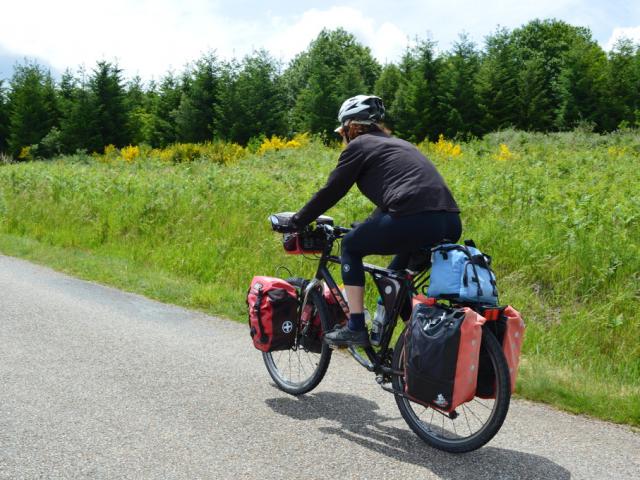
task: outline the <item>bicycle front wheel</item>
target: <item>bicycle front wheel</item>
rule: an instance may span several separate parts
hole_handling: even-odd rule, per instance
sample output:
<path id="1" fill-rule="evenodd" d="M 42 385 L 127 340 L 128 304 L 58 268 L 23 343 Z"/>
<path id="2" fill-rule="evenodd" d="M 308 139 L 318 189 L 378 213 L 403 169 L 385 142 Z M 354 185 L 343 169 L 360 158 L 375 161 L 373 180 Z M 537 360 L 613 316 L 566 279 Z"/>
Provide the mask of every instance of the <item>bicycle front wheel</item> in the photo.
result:
<path id="1" fill-rule="evenodd" d="M 481 348 L 490 360 L 495 374 L 495 398 L 487 399 L 475 397 L 472 401 L 461 404 L 451 415 L 413 401 L 402 395 L 396 394 L 395 399 L 402 416 L 412 430 L 428 444 L 438 449 L 453 453 L 464 453 L 480 448 L 492 439 L 499 430 L 507 414 L 511 397 L 510 378 L 507 364 L 499 342 L 491 332 L 483 330 Z M 404 370 L 404 332 L 399 338 L 394 349 L 392 364 L 394 370 Z M 394 376 L 392 383 L 395 391 L 404 392 L 404 376 Z"/>
<path id="2" fill-rule="evenodd" d="M 329 365 L 332 352 L 328 345 L 323 342 L 322 338 L 312 339 L 315 348 L 308 348 L 304 339 L 299 336 L 294 346 L 290 349 L 281 351 L 263 352 L 263 360 L 268 371 L 278 388 L 292 395 L 300 395 L 310 392 L 321 382 Z M 319 316 L 323 331 L 327 331 L 330 326 L 329 312 L 323 297 L 315 288 L 309 294 L 306 314 L 309 319 Z M 307 281 L 301 278 L 288 278 L 287 281 L 301 293 L 307 285 Z M 302 322 L 298 317 L 296 325 L 301 326 Z"/>

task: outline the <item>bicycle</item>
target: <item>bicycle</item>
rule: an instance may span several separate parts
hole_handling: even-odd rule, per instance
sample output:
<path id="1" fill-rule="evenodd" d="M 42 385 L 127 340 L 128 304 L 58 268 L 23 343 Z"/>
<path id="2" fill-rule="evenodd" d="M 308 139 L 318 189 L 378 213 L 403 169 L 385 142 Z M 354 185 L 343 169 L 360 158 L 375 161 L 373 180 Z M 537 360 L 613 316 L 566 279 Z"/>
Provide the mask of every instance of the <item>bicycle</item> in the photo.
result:
<path id="1" fill-rule="evenodd" d="M 365 263 L 364 268 L 371 276 L 383 298 L 386 310 L 387 322 L 378 347 L 369 346 L 363 349 L 366 359 L 353 347 L 348 348 L 349 353 L 362 366 L 375 374 L 382 389 L 393 394 L 401 415 L 411 429 L 426 443 L 441 450 L 454 453 L 461 453 L 478 449 L 491 440 L 500 429 L 508 411 L 511 394 L 509 370 L 499 342 L 490 328 L 483 328 L 481 351 L 490 361 L 495 375 L 494 398 L 490 399 L 476 397 L 449 413 L 413 401 L 405 394 L 403 361 L 404 331 L 392 346 L 393 334 L 405 302 L 425 286 L 428 279 L 428 269 L 396 271 Z M 348 305 L 329 269 L 329 264 L 340 264 L 340 258 L 332 254 L 334 244 L 352 229 L 333 225 L 333 218 L 324 216 L 318 218 L 314 227 L 307 227 L 301 232 L 292 232 L 283 222 L 289 214 L 278 214 L 270 217 L 273 230 L 284 234 L 285 249 L 293 250 L 297 253 L 318 253 L 318 268 L 313 279 L 291 278 L 287 279 L 298 291 L 297 339 L 291 350 L 262 353 L 268 371 L 278 388 L 292 395 L 300 395 L 310 392 L 320 383 L 326 372 L 331 359 L 332 349 L 322 341 L 320 349 L 309 348 L 311 337 L 319 333 L 313 331 L 311 319 L 319 316 L 322 332 L 330 331 L 336 322 L 336 313 L 332 314 L 323 293 L 326 287 L 345 319 L 349 314 Z M 474 308 L 478 305 L 455 305 Z"/>

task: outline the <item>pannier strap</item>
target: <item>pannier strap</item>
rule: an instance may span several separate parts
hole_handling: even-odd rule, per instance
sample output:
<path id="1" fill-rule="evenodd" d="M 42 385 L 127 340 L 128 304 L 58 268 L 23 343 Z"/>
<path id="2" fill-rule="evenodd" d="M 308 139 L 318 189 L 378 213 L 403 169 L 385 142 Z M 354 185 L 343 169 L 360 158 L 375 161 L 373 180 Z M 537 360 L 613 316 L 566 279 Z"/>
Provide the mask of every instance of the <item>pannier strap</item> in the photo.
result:
<path id="1" fill-rule="evenodd" d="M 261 306 L 263 295 L 262 287 L 259 287 L 256 298 L 256 302 L 254 306 L 254 310 L 255 310 L 258 322 L 258 326 L 260 331 L 260 342 L 265 344 L 268 340 L 267 336 L 265 335 L 261 317 Z"/>

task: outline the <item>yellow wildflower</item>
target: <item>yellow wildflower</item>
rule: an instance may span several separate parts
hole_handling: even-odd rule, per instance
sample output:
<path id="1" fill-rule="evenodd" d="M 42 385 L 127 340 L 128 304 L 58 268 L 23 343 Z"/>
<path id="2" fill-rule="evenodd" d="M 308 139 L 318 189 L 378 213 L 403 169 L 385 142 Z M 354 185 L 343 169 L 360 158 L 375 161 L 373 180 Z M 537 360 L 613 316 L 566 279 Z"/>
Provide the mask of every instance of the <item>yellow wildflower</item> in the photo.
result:
<path id="1" fill-rule="evenodd" d="M 132 162 L 140 156 L 140 148 L 137 146 L 133 146 L 129 145 L 129 146 L 122 148 L 120 152 L 120 156 L 126 161 L 130 163 Z"/>
<path id="2" fill-rule="evenodd" d="M 515 156 L 510 150 L 506 144 L 503 143 L 499 145 L 499 152 L 493 157 L 497 160 L 504 161 L 512 160 Z"/>
<path id="3" fill-rule="evenodd" d="M 31 159 L 31 151 L 30 153 L 31 147 L 29 146 L 24 146 L 26 147 L 22 147 L 18 157 L 21 160 L 27 160 Z"/>
<path id="4" fill-rule="evenodd" d="M 436 156 L 454 158 L 460 156 L 462 152 L 461 150 L 461 146 L 450 141 L 445 139 L 443 134 L 440 134 L 437 142 L 426 142 L 426 149 L 436 155 Z"/>
<path id="5" fill-rule="evenodd" d="M 288 141 L 283 138 L 274 135 L 270 138 L 265 139 L 260 146 L 257 152 L 260 156 L 270 151 L 277 151 L 285 149 L 297 149 L 308 145 L 310 139 L 308 133 L 304 133 L 302 134 L 296 134 L 293 138 Z"/>

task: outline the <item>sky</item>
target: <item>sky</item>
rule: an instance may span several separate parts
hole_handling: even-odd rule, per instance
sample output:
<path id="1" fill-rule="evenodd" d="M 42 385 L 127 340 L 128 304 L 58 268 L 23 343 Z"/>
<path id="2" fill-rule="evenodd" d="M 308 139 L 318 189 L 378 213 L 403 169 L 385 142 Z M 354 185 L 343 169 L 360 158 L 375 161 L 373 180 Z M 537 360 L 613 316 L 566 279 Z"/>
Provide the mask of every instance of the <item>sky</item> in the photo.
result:
<path id="1" fill-rule="evenodd" d="M 495 31 L 498 26 L 513 29 L 535 18 L 557 18 L 572 24 L 589 27 L 595 39 L 606 49 L 610 49 L 617 38 L 625 36 L 640 42 L 640 0 L 537 0 L 533 1 L 495 0 L 344 0 L 334 3 L 330 0 L 324 2 L 235 0 L 55 0 L 0 0 L 0 78 L 10 77 L 15 63 L 27 57 L 47 66 L 57 75 L 68 67 L 75 71 L 80 65 L 90 70 L 98 60 L 116 61 L 128 78 L 138 74 L 144 79 L 159 78 L 169 70 L 180 72 L 187 63 L 214 49 L 221 58 L 239 58 L 263 47 L 285 63 L 307 47 L 322 29 L 342 27 L 354 34 L 359 41 L 370 47 L 375 57 L 382 63 L 397 61 L 406 47 L 414 38 L 431 38 L 443 50 L 449 49 L 463 31 L 481 47 L 485 36 Z"/>

